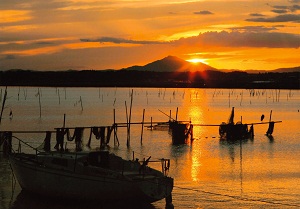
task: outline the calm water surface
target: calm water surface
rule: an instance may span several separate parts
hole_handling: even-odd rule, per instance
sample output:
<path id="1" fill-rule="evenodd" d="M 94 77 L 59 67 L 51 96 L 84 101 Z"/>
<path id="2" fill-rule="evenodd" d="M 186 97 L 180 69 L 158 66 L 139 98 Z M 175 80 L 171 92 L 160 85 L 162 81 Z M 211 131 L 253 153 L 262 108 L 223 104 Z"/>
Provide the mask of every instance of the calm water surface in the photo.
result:
<path id="1" fill-rule="evenodd" d="M 64 88 L 8 87 L 8 96 L 1 126 L 1 130 L 50 130 L 63 125 L 63 115 L 66 114 L 66 127 L 108 125 L 113 124 L 113 109 L 116 114 L 116 123 L 126 122 L 126 107 L 130 107 L 130 94 L 133 89 L 132 117 L 131 122 L 142 122 L 143 109 L 145 109 L 145 122 L 155 121 L 160 122 L 169 120 L 161 111 L 167 114 L 171 113 L 174 118 L 178 106 L 178 120 L 190 120 L 195 124 L 219 124 L 227 121 L 232 107 L 235 106 L 235 121 L 243 120 L 243 123 L 260 122 L 261 114 L 265 115 L 264 121 L 268 121 L 272 109 L 272 120 L 282 120 L 282 123 L 275 124 L 275 128 L 272 139 L 265 136 L 267 125 L 254 126 L 255 139 L 231 144 L 218 138 L 218 127 L 194 127 L 194 141 L 185 145 L 171 145 L 171 137 L 168 131 L 148 130 L 144 128 L 142 145 L 141 141 L 141 125 L 135 125 L 131 127 L 130 148 L 126 148 L 126 130 L 119 127 L 118 134 L 120 142 L 120 147 L 114 146 L 113 139 L 110 144 L 110 150 L 125 158 L 132 159 L 132 151 L 141 159 L 150 155 L 154 158 L 171 158 L 171 166 L 169 174 L 174 178 L 173 205 L 177 208 L 300 208 L 300 112 L 300 90 L 292 90 L 200 89 L 118 88 Z M 47 199 L 22 192 L 18 184 L 13 184 L 13 177 L 8 161 L 1 156 L 0 161 L 0 208 L 6 209 L 29 208 L 79 208 L 165 208 L 165 200 L 148 205 L 128 203 L 80 203 Z M 45 136 L 33 133 L 26 141 L 37 147 L 41 144 Z M 13 119 L 9 118 L 10 109 L 13 113 Z M 86 130 L 85 134 L 87 139 L 90 132 Z M 2 86 L 1 100 L 5 90 Z M 92 144 L 97 145 L 98 141 L 94 140 Z M 152 165 L 158 169 L 161 165 Z M 23 135 L 18 136 L 25 139 Z"/>

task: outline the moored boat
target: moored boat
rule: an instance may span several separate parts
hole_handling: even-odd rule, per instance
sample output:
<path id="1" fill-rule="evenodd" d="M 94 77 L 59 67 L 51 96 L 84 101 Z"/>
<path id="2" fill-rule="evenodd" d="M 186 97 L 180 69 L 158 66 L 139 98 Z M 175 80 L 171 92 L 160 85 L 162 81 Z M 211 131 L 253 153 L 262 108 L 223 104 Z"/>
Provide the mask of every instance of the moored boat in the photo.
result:
<path id="1" fill-rule="evenodd" d="M 22 153 L 19 145 L 18 150 L 13 150 L 9 157 L 12 169 L 19 183 L 23 190 L 42 195 L 47 196 L 62 198 L 104 201 L 117 200 L 136 200 L 151 203 L 165 198 L 170 199 L 173 186 L 173 179 L 167 176 L 167 172 L 169 168 L 170 161 L 166 159 L 160 159 L 162 166 L 162 172 L 148 166 L 151 156 L 146 160 L 141 161 L 135 160 L 126 160 L 112 153 L 108 150 L 83 151 L 79 152 L 76 151 L 72 152 L 67 150 L 61 151 L 41 151 L 34 149 L 35 153 Z M 18 143 L 22 144 L 23 140 Z"/>

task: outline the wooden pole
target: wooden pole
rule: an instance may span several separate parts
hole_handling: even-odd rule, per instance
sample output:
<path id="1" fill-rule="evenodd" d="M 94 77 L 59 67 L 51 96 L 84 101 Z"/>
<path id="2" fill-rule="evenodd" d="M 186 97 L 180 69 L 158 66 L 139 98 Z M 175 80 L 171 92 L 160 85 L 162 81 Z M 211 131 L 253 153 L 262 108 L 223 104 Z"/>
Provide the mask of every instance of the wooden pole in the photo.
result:
<path id="1" fill-rule="evenodd" d="M 178 108 L 177 106 L 176 113 L 176 120 L 177 122 L 178 112 Z"/>
<path id="2" fill-rule="evenodd" d="M 64 114 L 63 127 L 64 128 L 65 128 L 66 122 L 66 114 Z"/>
<path id="3" fill-rule="evenodd" d="M 230 106 L 230 90 L 229 93 L 229 98 L 228 96 L 229 100 L 229 108 Z"/>
<path id="4" fill-rule="evenodd" d="M 59 105 L 60 103 L 60 92 L 58 88 L 57 91 L 58 89 L 58 93 Z"/>
<path id="5" fill-rule="evenodd" d="M 115 123 L 116 125 L 115 118 L 115 109 L 113 109 L 113 118 L 114 124 L 113 122 L 114 134 L 114 147 L 116 144 L 116 136 Z"/>
<path id="6" fill-rule="evenodd" d="M 132 88 L 131 94 L 131 98 L 130 109 L 129 118 L 128 123 L 129 121 L 128 126 L 129 124 L 128 129 L 128 141 L 127 146 L 130 146 L 130 127 L 131 117 L 132 109 L 133 95 L 133 90 Z"/>
<path id="7" fill-rule="evenodd" d="M 1 123 L 2 117 L 5 104 L 7 95 L 7 86 L 6 86 L 4 94 L 2 106 L 1 110 L 0 121 L 0 125 Z"/>
<path id="8" fill-rule="evenodd" d="M 142 124 L 141 137 L 141 146 L 142 144 L 143 133 L 144 121 L 145 109 L 143 109 L 143 113 Z"/>
<path id="9" fill-rule="evenodd" d="M 129 127 L 129 123 L 128 125 L 129 121 L 128 116 L 127 104 L 125 100 L 126 117 L 126 121 L 127 133 L 127 147 L 129 143 L 128 139 L 129 140 L 128 132 L 130 131 L 128 131 Z"/>
<path id="10" fill-rule="evenodd" d="M 82 99 L 80 95 L 80 98 L 81 108 L 83 112 L 83 108 Z"/>
<path id="11" fill-rule="evenodd" d="M 41 117 L 41 106 L 40 93 L 40 89 L 38 88 L 39 104 L 40 114 L 40 119 Z"/>

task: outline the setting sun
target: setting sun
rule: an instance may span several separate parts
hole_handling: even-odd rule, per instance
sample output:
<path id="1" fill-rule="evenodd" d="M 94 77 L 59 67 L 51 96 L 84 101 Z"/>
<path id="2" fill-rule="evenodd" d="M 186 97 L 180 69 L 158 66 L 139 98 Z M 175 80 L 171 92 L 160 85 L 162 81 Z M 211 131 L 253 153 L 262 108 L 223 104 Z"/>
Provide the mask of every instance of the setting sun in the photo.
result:
<path id="1" fill-rule="evenodd" d="M 208 64 L 207 59 L 193 58 L 194 59 L 185 60 L 194 64 L 202 63 L 207 64 Z"/>

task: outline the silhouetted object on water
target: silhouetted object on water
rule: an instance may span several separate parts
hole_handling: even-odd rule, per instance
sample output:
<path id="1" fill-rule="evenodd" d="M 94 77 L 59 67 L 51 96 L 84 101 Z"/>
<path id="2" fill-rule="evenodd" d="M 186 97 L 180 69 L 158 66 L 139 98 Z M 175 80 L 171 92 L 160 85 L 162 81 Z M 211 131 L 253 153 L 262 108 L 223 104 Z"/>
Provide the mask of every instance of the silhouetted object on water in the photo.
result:
<path id="1" fill-rule="evenodd" d="M 9 135 L 17 140 L 18 148 L 9 147 L 12 152 L 9 156 L 9 160 L 13 171 L 20 185 L 24 190 L 41 195 L 50 197 L 80 200 L 111 201 L 128 200 L 151 203 L 166 198 L 167 205 L 171 205 L 171 194 L 173 187 L 173 178 L 167 176 L 170 164 L 170 159 L 150 160 L 150 156 L 147 160 L 140 161 L 136 160 L 125 160 L 105 149 L 101 149 L 96 151 L 73 151 L 63 148 L 56 151 L 40 151 L 14 136 Z M 155 170 L 147 165 L 154 162 L 161 163 L 161 171 Z M 59 137 L 63 136 L 68 128 L 61 128 L 56 131 L 57 134 L 61 134 Z M 77 134 L 82 131 L 81 128 L 77 128 L 75 132 Z M 45 141 L 49 139 L 49 134 L 47 131 Z M 34 149 L 34 154 L 30 154 L 30 148 Z M 58 142 L 57 147 L 61 145 L 61 141 Z M 22 150 L 22 146 L 27 147 Z M 28 152 L 24 154 L 24 149 Z"/>

